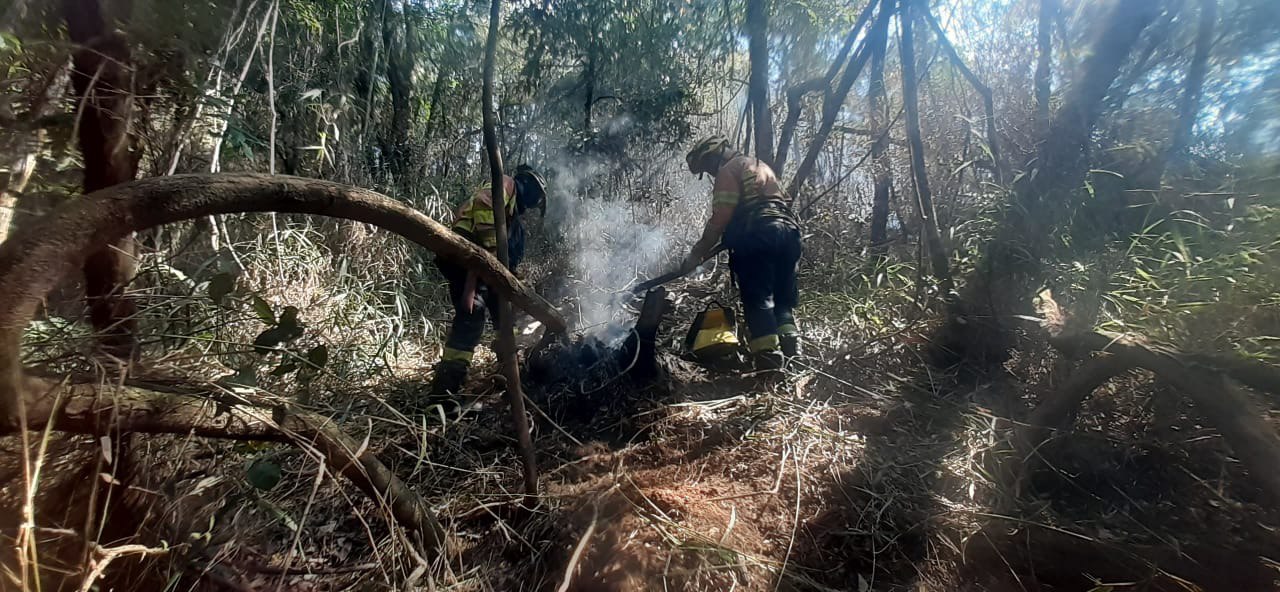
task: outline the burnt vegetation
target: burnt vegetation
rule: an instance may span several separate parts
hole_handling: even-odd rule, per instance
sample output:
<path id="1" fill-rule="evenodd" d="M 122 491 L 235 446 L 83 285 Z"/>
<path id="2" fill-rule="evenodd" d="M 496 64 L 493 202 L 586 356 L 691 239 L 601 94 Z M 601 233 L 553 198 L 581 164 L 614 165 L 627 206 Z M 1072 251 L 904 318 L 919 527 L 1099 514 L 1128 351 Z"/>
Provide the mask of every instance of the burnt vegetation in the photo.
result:
<path id="1" fill-rule="evenodd" d="M 549 0 L 470 2 L 279 0 L 11 0 L 0 4 L 0 555 L 0 590 L 1094 590 L 1278 590 L 1280 580 L 1280 5 L 1271 0 L 798 0 Z M 711 189 L 685 166 L 687 147 L 713 133 L 775 168 L 803 228 L 798 316 L 805 350 L 780 373 L 757 371 L 743 360 L 711 365 L 690 355 L 685 337 L 699 312 L 738 301 L 727 255 L 718 252 L 691 274 L 670 273 L 700 237 Z M 434 259 L 473 271 L 493 296 L 495 317 L 453 412 L 426 397 L 450 319 L 449 291 Z M 524 231 L 523 252 L 487 251 L 449 229 L 454 209 L 480 186 L 498 189 L 519 163 L 532 163 L 548 180 L 545 212 L 495 213 L 494 227 Z"/>

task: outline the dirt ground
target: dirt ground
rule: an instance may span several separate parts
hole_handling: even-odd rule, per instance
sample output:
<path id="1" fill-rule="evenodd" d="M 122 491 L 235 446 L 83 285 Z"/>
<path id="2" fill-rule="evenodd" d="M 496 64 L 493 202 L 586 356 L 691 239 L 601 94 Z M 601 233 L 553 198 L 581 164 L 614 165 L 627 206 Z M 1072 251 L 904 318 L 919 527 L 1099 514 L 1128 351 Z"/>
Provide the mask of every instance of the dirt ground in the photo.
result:
<path id="1" fill-rule="evenodd" d="M 621 380 L 588 395 L 565 387 L 529 389 L 544 487 L 533 511 L 517 507 L 518 464 L 497 389 L 481 371 L 473 376 L 479 404 L 467 419 L 443 428 L 423 417 L 407 423 L 373 399 L 343 410 L 358 441 L 366 435 L 381 457 L 432 502 L 450 533 L 449 567 L 432 581 L 384 515 L 342 482 L 316 478 L 315 461 L 288 447 L 256 447 L 179 438 L 152 438 L 131 453 L 155 462 L 126 487 L 100 487 L 97 492 L 127 491 L 112 527 L 128 522 L 140 536 L 108 540 L 170 546 L 163 557 L 117 557 L 100 589 L 382 590 L 386 589 L 643 591 L 649 590 L 994 590 L 998 591 L 1137 590 L 1280 590 L 1280 509 L 1268 506 L 1212 428 L 1206 428 L 1190 406 L 1140 374 L 1115 380 L 1088 401 L 1075 430 L 1049 442 L 1033 470 L 1019 471 L 1003 434 L 1066 369 L 1049 356 L 1027 358 L 1000 377 L 967 381 L 922 363 L 918 343 L 903 337 L 845 357 L 820 352 L 784 378 L 716 373 L 666 355 L 667 378 L 643 386 Z M 57 441 L 35 507 L 48 571 L 44 590 L 72 589 L 77 559 L 99 552 L 73 536 L 97 500 L 83 500 L 84 484 L 101 472 L 101 442 Z M 261 494 L 243 484 L 245 458 L 267 453 L 285 468 L 281 488 Z M 3 534 L 11 538 L 22 530 L 21 465 L 5 468 Z M 17 562 L 6 559 L 2 590 L 15 589 Z M 410 396 L 421 384 L 410 381 L 385 397 Z"/>

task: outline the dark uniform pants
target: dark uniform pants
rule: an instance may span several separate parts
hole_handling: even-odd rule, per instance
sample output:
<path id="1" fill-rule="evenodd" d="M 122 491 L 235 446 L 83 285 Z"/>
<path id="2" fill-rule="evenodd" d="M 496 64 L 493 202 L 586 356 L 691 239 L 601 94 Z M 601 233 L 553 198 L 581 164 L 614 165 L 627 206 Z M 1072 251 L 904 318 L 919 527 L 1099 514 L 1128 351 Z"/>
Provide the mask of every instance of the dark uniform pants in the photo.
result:
<path id="1" fill-rule="evenodd" d="M 738 242 L 731 250 L 730 265 L 741 295 L 746 323 L 751 336 L 749 347 L 753 352 L 777 349 L 779 341 L 778 334 L 793 335 L 797 333 L 793 311 L 798 302 L 797 270 L 802 248 L 799 231 L 784 223 L 763 220 L 755 226 L 752 233 Z"/>
<path id="2" fill-rule="evenodd" d="M 464 303 L 467 272 L 465 268 L 441 260 L 435 263 L 449 283 L 449 295 L 454 311 L 454 317 L 445 344 L 445 350 L 442 360 L 455 360 L 469 362 L 474 351 L 482 339 L 487 315 L 496 328 L 497 316 L 496 301 L 491 290 L 481 281 L 477 280 L 475 292 L 470 312 Z"/>

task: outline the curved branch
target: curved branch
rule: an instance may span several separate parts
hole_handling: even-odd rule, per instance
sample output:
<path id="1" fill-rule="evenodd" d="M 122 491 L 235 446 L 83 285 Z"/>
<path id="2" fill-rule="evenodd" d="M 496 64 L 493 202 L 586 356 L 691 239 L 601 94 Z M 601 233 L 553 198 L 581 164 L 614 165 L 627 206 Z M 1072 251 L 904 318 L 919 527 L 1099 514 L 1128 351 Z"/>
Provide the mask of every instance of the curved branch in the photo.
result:
<path id="1" fill-rule="evenodd" d="M 398 523 L 419 535 L 425 550 L 434 555 L 441 553 L 445 542 L 445 533 L 429 507 L 402 481 L 367 449 L 338 429 L 332 420 L 316 414 L 276 407 L 269 409 L 222 401 L 219 393 L 205 393 L 199 396 L 162 393 L 131 387 L 111 388 L 109 393 L 102 392 L 102 387 L 90 384 L 60 385 L 33 377 L 24 383 L 27 429 L 40 430 L 51 424 L 57 431 L 93 435 L 126 432 L 160 434 L 182 434 L 240 440 L 271 441 L 294 443 L 314 450 L 334 473 L 343 475 L 377 503 L 389 509 Z"/>
<path id="2" fill-rule="evenodd" d="M 1118 363 L 1150 370 L 1192 400 L 1199 411 L 1218 429 L 1241 463 L 1273 502 L 1280 502 L 1280 459 L 1280 437 L 1261 418 L 1262 414 L 1241 389 L 1216 372 L 1185 363 L 1186 355 L 1168 348 L 1145 344 L 1132 338 L 1092 332 L 1078 335 L 1051 337 L 1050 344 L 1068 355 L 1077 357 L 1095 351 L 1106 352 L 1116 359 Z"/>
<path id="3" fill-rule="evenodd" d="M 988 149 L 994 165 L 992 170 L 995 174 L 997 183 L 1002 183 L 1005 177 L 1004 166 L 999 147 L 998 138 L 995 121 L 993 92 L 965 63 L 926 4 L 922 6 L 923 15 L 954 66 L 980 96 L 983 103 L 985 119 L 985 133 L 987 137 Z"/>
<path id="4" fill-rule="evenodd" d="M 831 85 L 850 54 L 858 35 L 869 20 L 878 0 L 870 0 L 863 9 L 855 23 L 848 33 L 838 53 L 823 77 L 802 81 L 786 91 L 787 112 L 780 134 L 773 168 L 780 179 L 783 174 L 798 123 L 802 114 L 804 98 L 809 94 L 820 91 L 831 92 Z"/>
<path id="5" fill-rule="evenodd" d="M 474 270 L 486 283 L 546 325 L 549 331 L 564 332 L 568 326 L 556 310 L 513 276 L 488 253 L 418 211 L 375 192 L 324 181 L 294 177 L 241 174 L 161 176 L 119 185 L 70 201 L 0 246 L 0 362 L 0 423 L 13 426 L 23 373 L 19 359 L 20 340 L 40 301 L 59 280 L 80 267 L 91 253 L 132 232 L 164 224 L 216 214 L 269 211 L 316 214 L 370 223 L 407 238 L 449 260 Z"/>
<path id="6" fill-rule="evenodd" d="M 877 37 L 887 35 L 890 17 L 894 14 L 894 0 L 882 0 L 870 3 L 881 6 L 875 21 L 867 33 L 868 38 L 859 50 L 851 58 L 836 88 L 826 94 L 822 107 L 822 117 L 817 131 L 787 188 L 787 193 L 794 198 L 812 173 L 815 167 L 817 159 L 823 148 L 839 113 L 850 90 L 870 56 L 867 47 L 875 42 Z"/>

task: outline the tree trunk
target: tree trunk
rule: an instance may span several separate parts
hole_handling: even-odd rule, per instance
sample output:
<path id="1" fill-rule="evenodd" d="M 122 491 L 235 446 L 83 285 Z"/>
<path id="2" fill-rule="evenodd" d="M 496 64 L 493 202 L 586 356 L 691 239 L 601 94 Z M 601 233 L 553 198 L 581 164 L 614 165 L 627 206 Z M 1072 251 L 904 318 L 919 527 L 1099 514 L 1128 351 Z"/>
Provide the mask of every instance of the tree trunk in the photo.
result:
<path id="1" fill-rule="evenodd" d="M 409 168 L 408 139 L 411 120 L 411 104 L 413 56 L 408 54 L 406 47 L 407 40 L 398 40 L 391 20 L 395 13 L 390 6 L 392 0 L 384 0 L 384 17 L 382 23 L 383 44 L 386 52 L 386 69 L 391 98 L 392 115 L 388 133 L 388 152 L 387 156 L 393 174 L 397 180 L 402 180 Z M 401 17 L 408 20 L 408 5 L 403 5 Z"/>
<path id="2" fill-rule="evenodd" d="M 907 138 L 910 146 L 910 160 L 917 198 L 918 212 L 922 226 L 933 273 L 945 300 L 951 300 L 954 287 L 949 266 L 949 257 L 942 241 L 928 178 L 919 116 L 917 79 L 913 38 L 914 3 L 920 0 L 901 0 L 900 26 L 901 30 L 900 53 Z"/>
<path id="3" fill-rule="evenodd" d="M 830 134 L 839 113 L 849 92 L 869 57 L 868 47 L 876 42 L 878 38 L 887 35 L 890 18 L 894 12 L 894 0 L 880 0 L 880 7 L 876 20 L 869 31 L 861 49 L 853 55 L 835 90 L 826 94 L 824 99 L 822 118 L 817 132 L 787 189 L 788 193 L 794 198 L 813 171 L 817 160 Z"/>
<path id="4" fill-rule="evenodd" d="M 591 138 L 593 125 L 592 118 L 593 105 L 594 101 L 595 65 L 594 59 L 589 57 L 584 71 L 585 95 L 583 109 L 584 116 L 583 125 L 584 137 Z"/>
<path id="5" fill-rule="evenodd" d="M 110 30 L 98 0 L 64 0 L 63 6 L 70 40 L 78 46 L 73 55 L 72 84 L 81 109 L 78 140 L 84 163 L 84 192 L 89 193 L 131 180 L 136 176 L 140 154 L 133 149 L 135 139 L 129 129 L 133 114 L 132 72 L 129 48 L 123 36 Z M 136 246 L 131 234 L 89 256 L 84 264 L 85 289 L 91 322 L 98 335 L 104 352 L 121 360 L 131 360 L 136 352 L 136 341 L 134 336 L 136 305 L 124 297 L 124 288 L 134 275 Z"/>
<path id="6" fill-rule="evenodd" d="M 964 314 L 951 320 L 936 343 L 949 359 L 958 356 L 979 364 L 996 365 L 1004 362 L 1013 343 L 1013 332 L 1003 323 L 1035 314 L 1030 300 L 1043 280 L 1043 263 L 1059 224 L 1063 223 L 1088 170 L 1091 132 L 1105 105 L 1103 100 L 1142 32 L 1161 12 L 1161 4 L 1150 0 L 1119 0 L 1100 27 L 1081 67 L 1081 75 L 1066 94 L 1051 123 L 1046 138 L 1028 168 L 1032 170 L 1015 186 L 1012 204 L 1007 208 L 996 237 L 987 243 L 973 277 L 967 282 Z"/>
<path id="7" fill-rule="evenodd" d="M 1037 27 L 1037 60 L 1034 78 L 1034 89 L 1036 105 L 1035 115 L 1036 131 L 1042 135 L 1048 130 L 1050 118 L 1050 106 L 1051 88 L 1050 84 L 1052 52 L 1052 29 L 1055 15 L 1058 9 L 1058 0 L 1040 0 Z"/>
<path id="8" fill-rule="evenodd" d="M 886 256 L 888 249 L 887 225 L 890 208 L 890 189 L 892 182 L 891 163 L 887 152 L 889 122 L 884 82 L 884 65 L 887 48 L 887 36 L 878 38 L 875 44 L 870 46 L 871 56 L 871 68 L 868 92 L 869 104 L 869 117 L 873 139 L 871 150 L 874 186 L 869 244 L 873 264 L 878 265 Z"/>
<path id="9" fill-rule="evenodd" d="M 434 131 L 438 124 L 439 116 L 438 110 L 442 108 L 441 102 L 443 94 L 443 90 L 447 75 L 443 63 L 438 65 L 438 69 L 432 90 L 423 141 L 429 142 L 434 135 Z"/>
<path id="10" fill-rule="evenodd" d="M 755 157 L 772 166 L 774 159 L 773 154 L 774 144 L 771 114 L 768 93 L 770 66 L 768 48 L 768 0 L 747 0 L 746 27 L 749 37 L 750 72 L 748 86 L 749 100 L 753 109 L 753 119 L 755 134 Z"/>
<path id="11" fill-rule="evenodd" d="M 386 18 L 386 3 L 379 4 L 367 3 L 367 22 L 363 20 L 360 35 L 363 60 L 357 72 L 354 85 L 357 93 L 363 99 L 363 118 L 360 128 L 359 146 L 363 151 L 365 139 L 369 134 L 374 123 L 374 101 L 378 64 L 381 46 L 377 41 L 379 33 L 374 21 L 380 11 L 383 22 Z"/>
<path id="12" fill-rule="evenodd" d="M 482 98 L 483 133 L 490 169 L 495 231 L 498 237 L 497 246 L 498 259 L 504 268 L 508 267 L 509 258 L 507 236 L 507 211 L 505 205 L 505 186 L 502 160 L 496 129 L 496 114 L 494 110 L 494 73 L 500 24 L 500 0 L 491 0 L 488 32 L 484 62 Z M 527 504 L 537 495 L 538 488 L 536 459 L 525 408 L 516 348 L 513 313 L 508 299 L 500 296 L 498 300 L 498 326 L 497 349 L 506 383 L 506 392 L 517 437 L 518 448 L 523 464 L 524 490 Z"/>
<path id="13" fill-rule="evenodd" d="M 42 129 L 36 131 L 30 139 L 31 145 L 27 148 L 9 164 L 9 171 L 8 182 L 0 192 L 0 243 L 7 239 L 15 217 L 18 197 L 23 193 L 33 174 L 39 154 L 45 140 L 46 133 Z"/>
<path id="14" fill-rule="evenodd" d="M 992 169 L 997 183 L 1002 183 L 1006 177 L 1004 164 L 1001 154 L 994 110 L 994 99 L 992 89 L 981 81 L 978 77 L 965 63 L 954 47 L 936 19 L 926 6 L 922 5 L 922 10 L 927 21 L 935 32 L 939 41 L 953 65 L 960 72 L 982 99 L 985 119 L 985 133 L 987 140 L 988 155 L 992 161 Z"/>
<path id="15" fill-rule="evenodd" d="M 1179 119 L 1166 158 L 1162 160 L 1162 165 L 1171 161 L 1176 166 L 1186 161 L 1186 153 L 1199 111 L 1203 86 L 1206 75 L 1208 60 L 1213 40 L 1214 29 L 1217 16 L 1217 0 L 1201 0 L 1198 27 L 1193 57 L 1188 69 L 1183 91 L 1179 101 L 1178 110 Z"/>
<path id="16" fill-rule="evenodd" d="M 826 87 L 825 81 L 821 79 L 812 79 L 788 89 L 786 93 L 787 103 L 787 114 L 780 132 L 773 168 L 779 177 L 783 175 L 793 137 L 803 110 L 803 102 L 806 95 Z"/>

